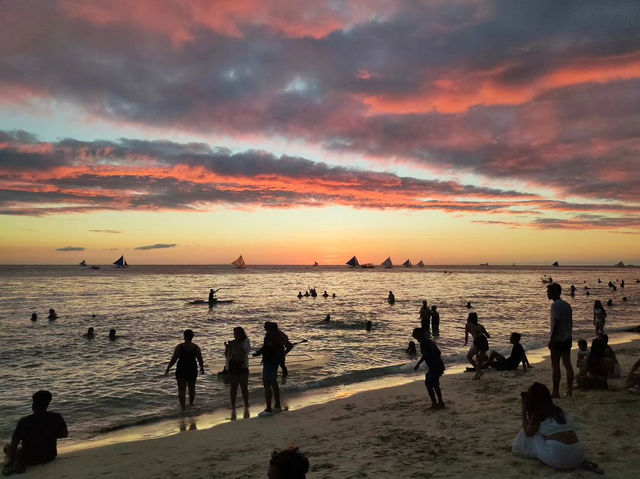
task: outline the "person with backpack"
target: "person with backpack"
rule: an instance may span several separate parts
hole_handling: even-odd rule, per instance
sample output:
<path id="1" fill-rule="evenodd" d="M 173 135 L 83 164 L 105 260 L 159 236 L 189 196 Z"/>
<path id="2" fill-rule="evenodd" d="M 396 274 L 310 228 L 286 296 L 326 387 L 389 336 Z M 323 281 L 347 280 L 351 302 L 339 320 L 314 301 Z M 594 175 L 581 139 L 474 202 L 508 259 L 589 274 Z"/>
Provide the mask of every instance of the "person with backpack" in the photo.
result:
<path id="1" fill-rule="evenodd" d="M 225 355 L 228 362 L 228 376 L 230 384 L 231 416 L 231 420 L 236 420 L 236 401 L 238 384 L 240 386 L 245 409 L 244 414 L 245 418 L 249 417 L 248 380 L 249 368 L 248 354 L 250 350 L 250 341 L 242 327 L 236 327 L 233 329 L 234 339 L 226 344 Z"/>

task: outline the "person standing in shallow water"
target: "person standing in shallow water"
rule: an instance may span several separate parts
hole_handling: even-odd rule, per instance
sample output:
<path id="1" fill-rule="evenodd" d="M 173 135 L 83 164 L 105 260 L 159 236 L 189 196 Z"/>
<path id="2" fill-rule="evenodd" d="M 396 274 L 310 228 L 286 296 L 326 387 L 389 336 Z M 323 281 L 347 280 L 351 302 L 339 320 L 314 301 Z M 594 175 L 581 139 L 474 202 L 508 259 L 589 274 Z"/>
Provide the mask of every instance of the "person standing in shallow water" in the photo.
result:
<path id="1" fill-rule="evenodd" d="M 440 316 L 436 305 L 431 306 L 431 319 L 432 333 L 434 337 L 439 335 L 439 328 Z"/>
<path id="2" fill-rule="evenodd" d="M 184 342 L 176 346 L 172 357 L 165 371 L 165 376 L 168 376 L 170 368 L 177 362 L 176 373 L 179 401 L 182 409 L 186 410 L 185 397 L 187 386 L 189 391 L 189 403 L 191 407 L 195 399 L 195 388 L 198 371 L 198 363 L 200 367 L 200 373 L 204 374 L 203 360 L 200 348 L 192 341 L 194 334 L 192 330 L 188 329 L 183 332 Z"/>
<path id="3" fill-rule="evenodd" d="M 427 336 L 431 336 L 430 325 L 431 315 L 431 311 L 428 306 L 426 300 L 423 300 L 419 313 L 421 323 L 421 327 L 424 331 Z"/>
<path id="4" fill-rule="evenodd" d="M 561 377 L 560 360 L 562 360 L 566 371 L 567 387 L 567 396 L 572 396 L 574 373 L 571 361 L 572 333 L 572 309 L 570 305 L 560 298 L 562 290 L 561 286 L 557 283 L 552 283 L 547 286 L 547 298 L 553 301 L 550 311 L 550 339 L 548 346 L 551 354 L 552 376 L 552 398 L 560 398 L 559 387 Z"/>

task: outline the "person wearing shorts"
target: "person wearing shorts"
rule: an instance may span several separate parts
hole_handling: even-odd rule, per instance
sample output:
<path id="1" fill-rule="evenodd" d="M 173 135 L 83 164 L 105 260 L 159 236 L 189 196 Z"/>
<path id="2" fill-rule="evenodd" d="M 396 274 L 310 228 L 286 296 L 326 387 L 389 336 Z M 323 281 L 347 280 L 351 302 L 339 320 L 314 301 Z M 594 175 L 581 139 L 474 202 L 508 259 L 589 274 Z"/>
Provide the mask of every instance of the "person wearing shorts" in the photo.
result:
<path id="1" fill-rule="evenodd" d="M 265 394 L 266 409 L 259 414 L 261 417 L 273 415 L 272 404 L 272 398 L 274 402 L 273 408 L 277 410 L 281 410 L 280 395 L 279 387 L 277 381 L 277 371 L 284 355 L 284 346 L 281 335 L 276 323 L 268 321 L 263 324 L 266 332 L 263 345 L 254 355 L 262 355 L 263 359 L 263 368 L 262 377 Z"/>
<path id="2" fill-rule="evenodd" d="M 225 352 L 228 362 L 228 378 L 230 383 L 231 417 L 232 421 L 236 419 L 236 398 L 238 385 L 240 385 L 245 408 L 244 415 L 245 418 L 249 417 L 248 382 L 249 368 L 248 354 L 250 350 L 250 341 L 242 327 L 236 327 L 233 329 L 234 339 L 228 343 Z"/>
<path id="3" fill-rule="evenodd" d="M 557 283 L 552 283 L 547 286 L 547 298 L 553 301 L 550 311 L 550 339 L 548 346 L 551 354 L 552 376 L 552 398 L 560 398 L 559 389 L 561 376 L 560 363 L 561 359 L 566 371 L 567 387 L 567 396 L 572 396 L 574 373 L 571 361 L 572 333 L 572 308 L 568 303 L 561 299 L 562 287 Z"/>
<path id="4" fill-rule="evenodd" d="M 421 328 L 415 328 L 411 336 L 420 343 L 421 351 L 421 357 L 414 367 L 414 370 L 417 371 L 423 361 L 428 366 L 428 371 L 425 376 L 425 385 L 432 403 L 431 409 L 440 409 L 445 407 L 443 400 L 439 382 L 440 376 L 444 373 L 445 367 L 441 357 L 441 352 L 437 346 L 426 334 L 425 330 Z"/>
<path id="5" fill-rule="evenodd" d="M 491 351 L 489 358 L 489 366 L 500 371 L 513 370 L 515 371 L 521 362 L 525 371 L 530 365 L 526 356 L 524 349 L 520 343 L 521 335 L 515 331 L 510 337 L 510 342 L 513 346 L 509 357 L 506 358 L 496 351 Z"/>

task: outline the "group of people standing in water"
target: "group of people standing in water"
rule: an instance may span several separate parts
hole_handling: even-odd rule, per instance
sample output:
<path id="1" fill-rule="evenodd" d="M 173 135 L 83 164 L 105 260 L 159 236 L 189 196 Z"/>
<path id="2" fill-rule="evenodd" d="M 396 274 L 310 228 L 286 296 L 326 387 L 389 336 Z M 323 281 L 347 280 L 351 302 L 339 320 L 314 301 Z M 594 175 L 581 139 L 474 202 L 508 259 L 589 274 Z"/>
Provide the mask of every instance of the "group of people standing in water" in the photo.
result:
<path id="1" fill-rule="evenodd" d="M 275 322 L 268 321 L 264 323 L 265 335 L 261 347 L 254 352 L 252 356 L 262 356 L 262 378 L 266 405 L 265 410 L 259 413 L 259 417 L 270 416 L 282 410 L 279 387 L 277 381 L 278 368 L 282 369 L 283 376 L 289 375 L 285 360 L 286 356 L 294 346 L 284 332 L 280 330 Z M 244 418 L 249 417 L 249 399 L 248 388 L 250 341 L 242 327 L 234 327 L 233 332 L 234 338 L 225 344 L 225 365 L 223 371 L 217 374 L 227 377 L 230 384 L 231 419 L 236 420 L 236 402 L 238 385 L 240 387 L 244 405 Z M 183 332 L 184 341 L 176 346 L 164 374 L 168 375 L 173 365 L 177 363 L 175 375 L 177 384 L 179 402 L 182 409 L 186 409 L 186 392 L 188 388 L 189 406 L 194 404 L 196 392 L 195 388 L 198 372 L 204 375 L 204 364 L 200 347 L 193 342 L 194 334 L 192 330 L 188 329 Z"/>
<path id="2" fill-rule="evenodd" d="M 318 295 L 316 288 L 314 286 L 313 288 L 309 287 L 303 294 L 300 290 L 297 296 L 299 300 L 305 297 L 311 297 L 316 298 Z M 336 294 L 335 293 L 329 294 L 325 289 L 323 293 L 324 294 L 320 295 L 326 299 L 331 296 L 332 298 L 336 298 Z"/>

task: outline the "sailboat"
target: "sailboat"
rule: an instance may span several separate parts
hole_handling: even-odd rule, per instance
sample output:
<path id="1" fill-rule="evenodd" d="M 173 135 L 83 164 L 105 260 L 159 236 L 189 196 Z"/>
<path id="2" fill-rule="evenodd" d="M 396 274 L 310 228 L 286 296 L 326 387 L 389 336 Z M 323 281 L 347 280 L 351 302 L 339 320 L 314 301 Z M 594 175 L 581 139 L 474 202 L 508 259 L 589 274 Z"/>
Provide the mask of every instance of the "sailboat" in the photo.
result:
<path id="1" fill-rule="evenodd" d="M 392 268 L 393 266 L 392 262 L 389 256 L 381 265 L 385 267 L 386 268 Z"/>
<path id="2" fill-rule="evenodd" d="M 360 265 L 356 257 L 357 256 L 353 256 L 346 264 L 352 267 L 359 267 Z"/>
<path id="3" fill-rule="evenodd" d="M 313 266 L 315 267 L 319 266 L 319 263 L 316 261 L 315 260 Z"/>
<path id="4" fill-rule="evenodd" d="M 86 260 L 83 259 L 79 264 L 80 266 L 85 267 L 87 266 Z"/>
<path id="5" fill-rule="evenodd" d="M 120 258 L 113 262 L 114 265 L 119 268 L 126 268 L 129 266 L 124 258 L 123 254 Z"/>
<path id="6" fill-rule="evenodd" d="M 403 264 L 404 267 L 412 267 L 412 264 L 408 258 Z"/>
<path id="7" fill-rule="evenodd" d="M 417 264 L 418 267 L 423 267 L 425 266 L 422 260 L 420 260 Z"/>
<path id="8" fill-rule="evenodd" d="M 237 267 L 235 268 L 246 268 L 246 265 L 241 253 L 241 255 L 236 259 L 236 260 L 231 263 L 233 265 Z"/>
<path id="9" fill-rule="evenodd" d="M 555 261 L 552 265 L 552 266 L 557 267 L 559 267 L 559 265 L 558 261 Z"/>

